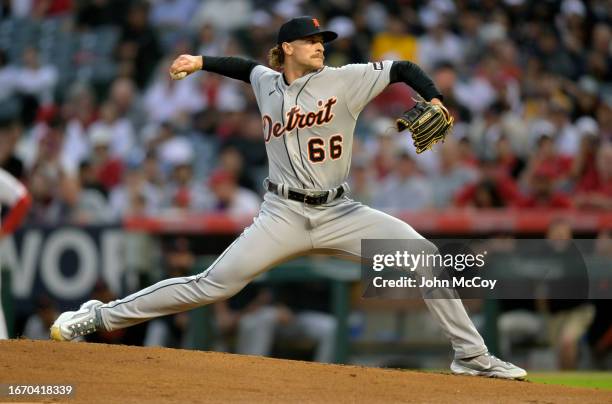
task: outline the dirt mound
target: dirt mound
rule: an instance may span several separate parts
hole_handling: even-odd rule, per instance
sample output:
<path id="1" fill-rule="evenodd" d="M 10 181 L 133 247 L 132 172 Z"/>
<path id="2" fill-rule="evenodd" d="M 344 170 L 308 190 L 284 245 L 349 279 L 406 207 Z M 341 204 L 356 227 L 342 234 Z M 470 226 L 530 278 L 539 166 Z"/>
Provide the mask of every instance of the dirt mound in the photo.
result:
<path id="1" fill-rule="evenodd" d="M 73 384 L 76 392 L 70 397 L 22 397 L 18 400 L 81 403 L 136 403 L 169 402 L 183 403 L 214 402 L 285 403 L 289 402 L 368 403 L 380 402 L 457 403 L 500 402 L 559 403 L 563 402 L 590 403 L 612 403 L 612 393 L 608 391 L 541 385 L 533 383 L 384 369 L 330 365 L 227 354 L 158 348 L 146 348 L 83 343 L 62 343 L 47 341 L 9 340 L 0 342 L 0 384 Z M 4 385 L 0 402 L 9 399 Z"/>

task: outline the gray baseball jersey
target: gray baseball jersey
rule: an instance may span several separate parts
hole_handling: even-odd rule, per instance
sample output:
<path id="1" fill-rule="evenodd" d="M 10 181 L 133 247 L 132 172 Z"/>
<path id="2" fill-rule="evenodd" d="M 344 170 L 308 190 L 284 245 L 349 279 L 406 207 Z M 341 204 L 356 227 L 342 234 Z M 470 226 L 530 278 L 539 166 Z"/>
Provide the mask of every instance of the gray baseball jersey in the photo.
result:
<path id="1" fill-rule="evenodd" d="M 297 256 L 323 251 L 341 257 L 361 257 L 361 239 L 423 239 L 412 227 L 396 218 L 353 201 L 345 196 L 329 204 L 313 206 L 284 198 L 268 191 L 258 215 L 253 222 L 220 256 L 211 266 L 198 275 L 165 280 L 122 299 L 100 306 L 101 322 L 107 330 L 119 329 L 160 316 L 175 313 L 229 298 L 238 292 L 255 277 L 280 263 Z M 358 115 L 367 103 L 388 85 L 392 62 L 377 62 L 368 64 L 357 64 L 336 68 L 327 67 L 304 76 L 287 85 L 281 74 L 263 66 L 253 68 L 250 78 L 262 115 L 264 139 L 270 164 L 269 179 L 275 183 L 303 189 L 328 190 L 338 186 L 346 180 L 350 168 L 353 133 Z M 457 358 L 471 357 L 484 353 L 487 349 L 459 299 L 425 299 L 427 306 L 450 339 Z"/>
<path id="2" fill-rule="evenodd" d="M 271 181 L 297 188 L 327 190 L 342 184 L 347 178 L 349 173 L 354 129 L 361 110 L 388 85 L 392 62 L 386 61 L 364 64 L 352 64 L 338 68 L 326 67 L 302 77 L 287 85 L 282 74 L 260 64 L 252 70 L 250 79 L 262 117 L 264 135 L 270 167 L 269 176 Z"/>

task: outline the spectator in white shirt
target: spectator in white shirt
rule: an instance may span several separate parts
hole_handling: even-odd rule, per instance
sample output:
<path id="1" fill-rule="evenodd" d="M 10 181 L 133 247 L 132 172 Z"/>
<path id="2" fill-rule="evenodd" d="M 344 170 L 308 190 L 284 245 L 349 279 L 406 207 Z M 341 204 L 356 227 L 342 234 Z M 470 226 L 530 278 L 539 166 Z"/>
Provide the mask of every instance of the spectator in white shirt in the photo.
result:
<path id="1" fill-rule="evenodd" d="M 200 26 L 205 23 L 211 23 L 217 28 L 224 30 L 228 30 L 236 29 L 247 26 L 251 20 L 252 12 L 252 2 L 247 0 L 208 0 L 202 3 L 193 16 L 192 20 L 192 24 L 196 26 Z"/>
<path id="2" fill-rule="evenodd" d="M 150 21 L 153 26 L 163 29 L 178 29 L 183 28 L 190 23 L 197 8 L 198 4 L 198 0 L 158 0 L 153 2 L 150 14 Z"/>
<path id="3" fill-rule="evenodd" d="M 197 85 L 199 78 L 195 75 L 190 76 L 182 80 L 176 81 L 170 79 L 166 68 L 170 64 L 169 60 L 161 63 L 156 78 L 146 92 L 144 99 L 145 108 L 148 114 L 149 119 L 158 123 L 174 119 L 182 113 L 187 113 L 192 114 L 202 110 L 207 106 L 206 100 L 198 90 Z"/>
<path id="4" fill-rule="evenodd" d="M 132 150 L 134 145 L 134 130 L 130 120 L 124 117 L 119 117 L 116 105 L 112 101 L 108 101 L 100 107 L 100 119 L 92 124 L 88 131 L 91 139 L 91 134 L 97 131 L 107 131 L 110 135 L 110 152 L 113 157 L 119 157 L 123 159 L 127 158 L 129 154 Z"/>
<path id="5" fill-rule="evenodd" d="M 147 180 L 145 172 L 140 165 L 132 164 L 127 167 L 124 180 L 122 184 L 112 190 L 109 197 L 111 209 L 116 219 L 120 219 L 127 216 L 137 216 L 141 215 L 148 216 L 153 216 L 159 214 L 162 202 L 162 196 L 159 188 Z"/>
<path id="6" fill-rule="evenodd" d="M 394 172 L 374 191 L 374 197 L 373 206 L 379 209 L 390 211 L 413 210 L 419 210 L 432 206 L 433 196 L 431 186 L 429 182 L 422 176 L 418 172 L 416 164 L 410 154 L 403 152 L 399 157 Z"/>
<path id="7" fill-rule="evenodd" d="M 23 94 L 34 96 L 41 105 L 48 105 L 53 103 L 55 86 L 58 80 L 58 74 L 56 68 L 52 65 L 42 65 L 39 59 L 38 51 L 32 47 L 27 47 L 23 54 L 23 65 L 17 69 L 16 78 L 16 89 Z"/>
<path id="8" fill-rule="evenodd" d="M 212 56 L 221 56 L 230 39 L 225 35 L 220 34 L 211 23 L 206 23 L 199 28 L 198 37 L 199 45 L 198 54 Z"/>
<path id="9" fill-rule="evenodd" d="M 560 154 L 566 156 L 574 156 L 577 154 L 580 142 L 580 133 L 570 120 L 570 111 L 569 106 L 560 102 L 552 101 L 549 106 L 549 118 L 555 128 L 555 143 Z"/>
<path id="10" fill-rule="evenodd" d="M 65 131 L 66 133 L 66 138 L 63 144 L 62 155 L 62 159 L 69 174 L 76 175 L 77 170 L 80 162 L 88 159 L 91 152 L 91 147 L 88 129 L 95 119 L 97 112 L 96 98 L 92 89 L 86 85 L 76 84 L 69 91 L 69 100 L 64 106 L 62 114 L 68 117 Z"/>
<path id="11" fill-rule="evenodd" d="M 146 114 L 144 110 L 143 101 L 139 96 L 135 84 L 131 79 L 124 77 L 120 77 L 113 82 L 110 89 L 109 100 L 114 104 L 120 119 L 125 119 L 129 120 L 135 132 L 138 133 L 142 129 L 146 122 Z"/>
<path id="12" fill-rule="evenodd" d="M 434 14 L 424 22 L 428 29 L 427 34 L 423 35 L 419 40 L 419 51 L 418 49 L 419 65 L 425 70 L 431 70 L 438 64 L 442 62 L 450 62 L 458 66 L 462 62 L 464 57 L 463 50 L 463 44 L 460 38 L 448 30 L 445 26 L 441 16 Z"/>
<path id="13" fill-rule="evenodd" d="M 439 148 L 440 154 L 440 169 L 438 174 L 431 179 L 434 201 L 434 205 L 439 208 L 445 208 L 451 205 L 456 193 L 466 185 L 475 182 L 478 177 L 478 173 L 475 169 L 464 164 L 459 159 L 459 153 L 457 141 L 450 138 Z"/>
<path id="14" fill-rule="evenodd" d="M 220 213 L 225 213 L 231 216 L 237 217 L 254 215 L 258 212 L 261 201 L 258 195 L 252 191 L 238 186 L 236 179 L 233 175 L 228 172 L 222 170 L 218 170 L 212 174 L 209 181 L 209 185 L 214 195 L 213 210 Z"/>

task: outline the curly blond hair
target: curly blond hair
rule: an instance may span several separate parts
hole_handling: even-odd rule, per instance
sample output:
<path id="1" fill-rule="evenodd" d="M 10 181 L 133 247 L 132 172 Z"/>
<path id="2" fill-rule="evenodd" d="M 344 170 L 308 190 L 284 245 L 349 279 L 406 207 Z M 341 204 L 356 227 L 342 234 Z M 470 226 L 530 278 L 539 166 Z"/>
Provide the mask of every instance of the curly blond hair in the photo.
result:
<path id="1" fill-rule="evenodd" d="M 270 49 L 268 53 L 268 61 L 270 67 L 276 70 L 280 70 L 283 65 L 285 56 L 281 45 L 277 45 Z"/>

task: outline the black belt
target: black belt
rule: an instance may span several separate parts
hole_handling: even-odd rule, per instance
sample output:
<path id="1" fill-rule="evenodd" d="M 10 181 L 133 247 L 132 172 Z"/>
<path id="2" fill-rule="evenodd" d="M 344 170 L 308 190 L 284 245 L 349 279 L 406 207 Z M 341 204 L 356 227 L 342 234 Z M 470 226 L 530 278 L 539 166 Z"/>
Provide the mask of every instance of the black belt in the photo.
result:
<path id="1" fill-rule="evenodd" d="M 345 190 L 343 185 L 328 191 L 315 191 L 297 190 L 289 187 L 286 191 L 286 196 L 282 194 L 280 186 L 266 179 L 267 186 L 267 190 L 276 194 L 287 198 L 288 199 L 312 205 L 321 205 L 330 202 L 328 199 L 331 193 L 337 194 L 333 197 L 332 201 L 339 198 L 344 194 Z"/>

